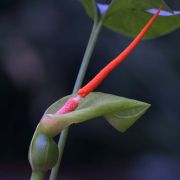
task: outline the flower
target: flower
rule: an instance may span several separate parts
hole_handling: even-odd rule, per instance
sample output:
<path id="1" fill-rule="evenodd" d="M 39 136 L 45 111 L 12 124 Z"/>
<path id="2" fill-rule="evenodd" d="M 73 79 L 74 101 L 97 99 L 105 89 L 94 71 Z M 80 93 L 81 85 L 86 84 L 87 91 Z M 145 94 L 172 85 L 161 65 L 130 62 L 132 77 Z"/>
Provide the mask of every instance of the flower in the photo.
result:
<path id="1" fill-rule="evenodd" d="M 99 10 L 101 15 L 105 14 L 105 13 L 107 10 L 109 6 L 109 4 L 105 4 L 97 3 L 97 6 Z"/>
<path id="2" fill-rule="evenodd" d="M 168 12 L 170 11 L 161 10 L 159 14 L 161 16 L 172 16 L 180 14 L 180 11 L 176 11 Z M 148 13 L 154 14 L 158 11 L 156 10 L 158 9 L 155 8 L 147 10 Z"/>

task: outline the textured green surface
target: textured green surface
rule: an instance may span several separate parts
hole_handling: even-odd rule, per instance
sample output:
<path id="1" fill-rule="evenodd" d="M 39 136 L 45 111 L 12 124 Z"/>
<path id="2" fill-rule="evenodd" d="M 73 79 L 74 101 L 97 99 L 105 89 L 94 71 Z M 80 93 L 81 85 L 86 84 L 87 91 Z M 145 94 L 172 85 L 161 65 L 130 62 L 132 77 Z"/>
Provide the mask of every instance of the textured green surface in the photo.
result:
<path id="1" fill-rule="evenodd" d="M 166 4 L 165 4 L 163 0 L 144 0 L 146 1 L 138 0 L 113 0 L 105 16 L 104 21 L 104 25 L 114 31 L 117 32 L 121 33 L 121 34 L 130 36 L 135 37 L 143 26 L 145 25 L 152 15 L 144 11 L 153 8 L 158 8 L 161 4 L 165 5 L 163 7 L 164 10 L 171 11 Z M 175 15 L 171 16 L 159 16 L 157 20 L 145 37 L 146 38 L 154 38 L 171 32 L 179 28 L 180 26 L 180 15 Z M 93 11 L 92 7 L 91 2 L 90 0 L 80 0 L 89 16 L 92 17 L 93 15 Z"/>
<path id="2" fill-rule="evenodd" d="M 94 92 L 87 96 L 85 99 L 81 100 L 79 107 L 74 111 L 70 113 L 62 115 L 53 115 L 67 100 L 70 96 L 65 97 L 56 102 L 51 106 L 49 107 L 45 113 L 44 117 L 42 118 L 41 122 L 44 127 L 41 129 L 45 129 L 46 133 L 50 134 L 53 136 L 57 134 L 63 129 L 72 124 L 80 123 L 91 119 L 96 117 L 105 116 L 109 123 L 118 130 L 122 132 L 126 130 L 148 109 L 150 105 L 146 103 L 125 98 L 109 94 L 97 92 Z M 48 126 L 46 125 L 48 122 Z"/>
<path id="3" fill-rule="evenodd" d="M 52 137 L 47 136 L 46 134 L 40 133 L 37 131 L 35 131 L 35 133 L 33 137 L 29 148 L 29 152 L 28 156 L 31 167 L 34 172 L 45 172 L 50 169 L 56 164 L 58 157 L 58 148 L 55 142 L 52 138 Z"/>
<path id="4" fill-rule="evenodd" d="M 31 180 L 44 180 L 45 176 L 45 173 L 44 172 L 34 171 L 33 170 L 32 175 L 30 179 Z"/>

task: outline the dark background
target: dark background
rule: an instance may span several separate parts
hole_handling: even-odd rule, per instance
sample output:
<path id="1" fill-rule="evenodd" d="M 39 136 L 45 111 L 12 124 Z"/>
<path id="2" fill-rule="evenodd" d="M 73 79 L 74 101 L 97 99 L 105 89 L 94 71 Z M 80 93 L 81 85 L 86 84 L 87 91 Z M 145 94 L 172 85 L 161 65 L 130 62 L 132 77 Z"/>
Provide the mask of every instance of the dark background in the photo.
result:
<path id="1" fill-rule="evenodd" d="M 27 158 L 28 147 L 34 131 L 45 109 L 56 100 L 71 93 L 89 36 L 92 26 L 92 22 L 87 16 L 79 1 L 75 0 L 62 1 L 58 0 L 0 0 L 0 104 L 1 108 L 0 131 L 0 179 L 16 179 L 21 180 L 29 179 L 31 171 Z M 113 129 L 104 119 L 99 119 L 71 127 L 62 163 L 61 178 L 65 180 L 90 180 L 94 179 L 135 180 L 180 180 L 180 174 L 180 80 L 180 53 L 179 49 L 180 29 L 170 34 L 153 40 L 143 41 L 121 66 L 114 71 L 97 90 L 147 102 L 153 104 L 149 111 L 130 129 L 126 133 L 122 134 Z M 128 45 L 131 39 L 112 32 L 104 27 L 101 33 L 86 76 L 85 82 L 91 79 L 99 70 Z M 180 1 L 167 1 L 174 10 L 180 10 Z"/>

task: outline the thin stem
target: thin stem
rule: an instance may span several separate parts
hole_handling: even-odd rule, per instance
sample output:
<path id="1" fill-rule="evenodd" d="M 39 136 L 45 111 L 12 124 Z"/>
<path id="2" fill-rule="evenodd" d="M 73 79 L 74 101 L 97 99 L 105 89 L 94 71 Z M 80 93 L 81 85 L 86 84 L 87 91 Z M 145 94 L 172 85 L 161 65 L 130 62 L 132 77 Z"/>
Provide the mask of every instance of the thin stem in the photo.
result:
<path id="1" fill-rule="evenodd" d="M 31 177 L 31 179 L 29 180 L 44 180 L 45 174 L 44 172 L 34 171 L 33 170 Z"/>
<path id="2" fill-rule="evenodd" d="M 89 64 L 92 54 L 93 51 L 99 34 L 102 24 L 101 20 L 99 23 L 94 23 L 93 27 L 89 40 L 85 53 L 83 59 L 76 81 L 73 91 L 73 94 L 77 92 L 77 91 L 81 86 L 87 70 L 87 68 Z"/>
<path id="3" fill-rule="evenodd" d="M 94 22 L 97 23 L 99 19 L 99 11 L 97 7 L 97 4 L 95 0 L 91 0 L 92 5 L 93 9 L 94 16 L 93 19 L 94 17 Z"/>
<path id="4" fill-rule="evenodd" d="M 73 91 L 73 94 L 77 93 L 78 90 L 81 86 L 87 70 L 87 68 L 91 58 L 99 33 L 102 26 L 102 21 L 99 21 L 98 24 L 95 20 L 94 23 L 92 30 L 87 47 L 83 58 L 82 63 L 80 67 L 80 69 L 76 80 Z M 50 180 L 57 180 L 58 174 L 58 172 L 60 165 L 63 153 L 67 138 L 69 130 L 69 128 L 65 128 L 61 133 L 58 144 L 59 152 L 59 157 L 56 165 L 52 170 L 50 176 Z"/>

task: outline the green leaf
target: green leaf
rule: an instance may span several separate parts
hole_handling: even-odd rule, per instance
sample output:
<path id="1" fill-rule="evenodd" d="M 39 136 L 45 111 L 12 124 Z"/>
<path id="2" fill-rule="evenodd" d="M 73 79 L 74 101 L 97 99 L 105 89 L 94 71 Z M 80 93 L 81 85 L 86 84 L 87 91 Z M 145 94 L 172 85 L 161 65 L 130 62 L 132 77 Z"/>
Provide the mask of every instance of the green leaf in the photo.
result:
<path id="1" fill-rule="evenodd" d="M 128 36 L 135 37 L 151 17 L 153 15 L 145 11 L 154 8 L 158 8 L 162 3 L 163 5 L 163 9 L 171 12 L 171 9 L 167 6 L 163 0 L 148 0 L 144 1 L 140 0 L 112 0 L 112 2 L 107 11 L 104 18 L 103 23 L 104 25 L 114 31 Z M 146 35 L 145 38 L 153 38 L 164 35 L 173 31 L 179 28 L 180 26 L 180 15 L 173 15 L 171 16 L 159 16 L 157 20 Z M 87 12 L 90 17 L 93 17 L 93 10 L 89 0 L 81 0 L 81 2 L 85 8 Z"/>
<path id="2" fill-rule="evenodd" d="M 61 108 L 66 101 L 73 96 L 68 96 L 63 98 L 56 102 L 48 108 L 43 117 L 41 121 L 41 125 L 42 129 L 46 131 L 46 133 L 50 134 L 53 136 L 59 133 L 63 129 L 73 124 L 80 123 L 91 119 L 96 117 L 105 116 L 110 124 L 117 129 L 122 132 L 123 132 L 131 126 L 149 107 L 150 105 L 146 103 L 117 96 L 109 94 L 97 92 L 93 92 L 85 98 L 80 101 L 78 108 L 74 111 L 67 114 L 59 115 L 52 115 Z"/>
<path id="3" fill-rule="evenodd" d="M 84 7 L 86 11 L 90 17 L 93 17 L 93 8 L 92 4 L 90 0 L 80 0 L 80 1 Z"/>

